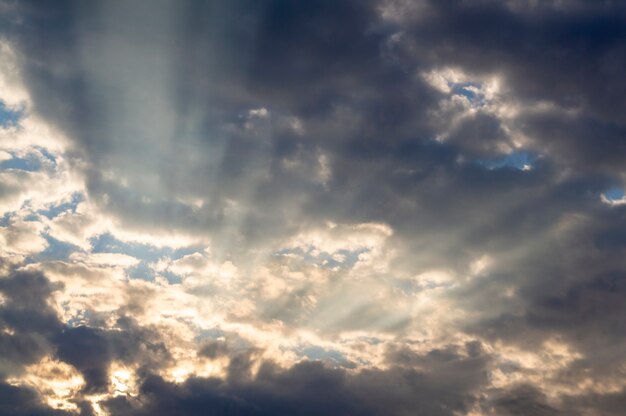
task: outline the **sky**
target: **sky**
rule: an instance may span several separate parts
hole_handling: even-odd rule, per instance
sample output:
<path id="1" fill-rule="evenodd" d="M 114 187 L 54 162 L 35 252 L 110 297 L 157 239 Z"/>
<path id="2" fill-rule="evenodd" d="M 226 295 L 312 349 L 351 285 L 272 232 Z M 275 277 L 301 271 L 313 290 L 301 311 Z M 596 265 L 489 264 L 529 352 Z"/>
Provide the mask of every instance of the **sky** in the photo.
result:
<path id="1" fill-rule="evenodd" d="M 626 3 L 612 0 L 135 0 L 0 0 L 0 416 L 113 416 L 295 416 L 601 416 L 624 415 L 626 399 Z"/>

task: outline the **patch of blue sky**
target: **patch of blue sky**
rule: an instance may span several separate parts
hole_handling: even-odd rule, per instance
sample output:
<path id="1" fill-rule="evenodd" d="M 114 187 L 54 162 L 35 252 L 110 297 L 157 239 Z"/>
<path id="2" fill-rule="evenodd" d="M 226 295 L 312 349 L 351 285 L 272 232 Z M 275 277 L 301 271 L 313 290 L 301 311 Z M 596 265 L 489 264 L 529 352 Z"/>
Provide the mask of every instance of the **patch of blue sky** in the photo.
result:
<path id="1" fill-rule="evenodd" d="M 49 152 L 46 148 L 39 146 L 35 147 L 42 156 L 50 162 L 56 166 L 57 162 L 57 158 L 54 154 Z"/>
<path id="2" fill-rule="evenodd" d="M 478 160 L 477 163 L 489 170 L 504 169 L 528 170 L 533 168 L 536 161 L 537 157 L 531 153 L 526 151 L 515 151 L 506 155 L 490 159 L 486 159 Z"/>
<path id="3" fill-rule="evenodd" d="M 39 216 L 37 214 L 33 213 L 26 214 L 23 218 L 24 221 L 35 222 L 39 222 L 40 220 Z"/>
<path id="4" fill-rule="evenodd" d="M 182 282 L 182 278 L 174 273 L 168 272 L 155 272 L 150 266 L 149 262 L 145 261 L 141 261 L 136 265 L 128 268 L 126 271 L 127 274 L 130 279 L 139 279 L 147 281 L 153 281 L 157 276 L 161 276 L 165 278 L 171 284 L 178 284 Z"/>
<path id="5" fill-rule="evenodd" d="M 314 247 L 310 246 L 306 251 L 299 247 L 291 248 L 285 248 L 277 251 L 274 255 L 281 256 L 296 256 L 301 258 L 305 263 L 318 265 L 318 266 L 331 269 L 339 267 L 342 268 L 352 268 L 358 260 L 360 254 L 367 252 L 370 249 L 362 248 L 355 250 L 340 249 L 333 253 L 323 252 L 317 252 Z"/>
<path id="6" fill-rule="evenodd" d="M 76 192 L 72 194 L 70 201 L 65 202 L 55 205 L 53 205 L 46 209 L 38 211 L 38 214 L 45 216 L 50 219 L 54 218 L 58 216 L 63 213 L 68 212 L 75 213 L 78 205 L 85 200 L 84 194 L 80 192 Z"/>
<path id="7" fill-rule="evenodd" d="M 80 310 L 77 314 L 68 320 L 65 324 L 68 327 L 73 328 L 81 326 L 89 325 L 95 316 L 90 310 Z M 66 311 L 70 309 L 69 307 L 63 307 Z"/>
<path id="8" fill-rule="evenodd" d="M 70 243 L 58 240 L 48 235 L 43 235 L 43 238 L 47 241 L 48 245 L 46 249 L 26 259 L 26 263 L 35 263 L 47 261 L 66 261 L 72 253 L 79 252 L 83 252 L 83 250 L 79 247 Z"/>
<path id="9" fill-rule="evenodd" d="M 0 219 L 0 227 L 8 227 L 10 223 L 11 218 L 15 212 L 13 211 L 8 211 L 10 212 L 5 212 Z"/>
<path id="10" fill-rule="evenodd" d="M 615 202 L 623 200 L 625 195 L 624 189 L 617 187 L 612 187 L 603 192 L 603 196 L 610 202 Z"/>
<path id="11" fill-rule="evenodd" d="M 0 161 L 0 170 L 18 170 L 30 172 L 35 172 L 40 171 L 45 167 L 43 165 L 56 167 L 57 163 L 56 156 L 51 153 L 45 148 L 37 146 L 34 151 L 31 151 L 21 158 L 12 154 L 13 158 Z"/>
<path id="12" fill-rule="evenodd" d="M 134 279 L 138 279 L 148 281 L 153 281 L 156 275 L 155 271 L 151 268 L 149 266 L 145 261 L 141 261 L 137 265 L 127 268 L 126 272 L 129 278 Z"/>
<path id="13" fill-rule="evenodd" d="M 18 170 L 30 172 L 36 172 L 42 170 L 42 164 L 40 159 L 33 152 L 26 157 L 14 157 L 10 159 L 4 160 L 0 162 L 0 170 Z"/>
<path id="14" fill-rule="evenodd" d="M 175 249 L 171 247 L 158 247 L 153 245 L 141 243 L 130 243 L 122 241 L 118 239 L 110 233 L 105 233 L 90 239 L 93 253 L 112 253 L 125 254 L 147 262 L 155 262 L 162 258 L 169 258 L 173 260 L 179 259 L 187 255 L 200 251 L 204 247 L 185 247 Z"/>
<path id="15" fill-rule="evenodd" d="M 478 92 L 482 89 L 482 84 L 478 82 L 462 82 L 460 83 L 449 83 L 450 90 L 451 94 L 455 95 L 459 95 L 464 97 L 468 99 L 470 103 L 476 106 L 481 106 L 487 103 L 484 94 Z"/>
<path id="16" fill-rule="evenodd" d="M 167 280 L 169 284 L 178 284 L 182 283 L 182 276 L 179 275 L 169 271 L 162 271 L 158 273 L 158 274 L 163 277 Z"/>
<path id="17" fill-rule="evenodd" d="M 8 108 L 4 102 L 0 101 L 0 126 L 4 127 L 8 127 L 17 125 L 22 117 L 24 110 L 22 109 L 15 110 Z"/>
<path id="18" fill-rule="evenodd" d="M 354 367 L 354 363 L 350 362 L 342 353 L 336 350 L 328 350 L 323 348 L 319 346 L 307 346 L 309 347 L 300 348 L 295 351 L 298 355 L 305 357 L 310 360 L 322 361 L 344 367 Z"/>

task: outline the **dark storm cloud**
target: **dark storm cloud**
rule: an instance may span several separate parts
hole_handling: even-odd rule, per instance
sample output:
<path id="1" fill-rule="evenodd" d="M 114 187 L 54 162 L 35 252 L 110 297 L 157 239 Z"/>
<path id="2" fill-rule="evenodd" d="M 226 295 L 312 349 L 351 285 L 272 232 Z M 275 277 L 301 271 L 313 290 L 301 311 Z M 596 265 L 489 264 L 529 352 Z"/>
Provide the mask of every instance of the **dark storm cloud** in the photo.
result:
<path id="1" fill-rule="evenodd" d="M 18 387 L 9 385 L 0 381 L 0 416 L 66 416 L 71 414 L 60 410 L 53 409 L 43 404 L 37 392 L 28 388 Z"/>
<path id="2" fill-rule="evenodd" d="M 436 134 L 425 118 L 442 96 L 415 77 L 416 70 L 456 65 L 475 73 L 502 74 L 514 98 L 530 103 L 546 100 L 568 108 L 574 106 L 588 115 L 588 131 L 559 117 L 550 124 L 520 120 L 519 127 L 529 134 L 539 152 L 585 164 L 586 147 L 597 149 L 593 163 L 606 168 L 606 160 L 619 167 L 622 136 L 619 117 L 610 115 L 622 106 L 620 57 L 624 46 L 620 23 L 624 13 L 618 6 L 582 3 L 571 9 L 540 7 L 514 11 L 498 2 L 461 3 L 440 1 L 430 5 L 425 18 L 396 24 L 384 23 L 377 15 L 377 4 L 370 2 L 313 2 L 306 5 L 287 1 L 201 5 L 185 1 L 177 7 L 180 25 L 157 26 L 169 9 L 164 5 L 146 10 L 142 7 L 25 5 L 21 23 L 12 35 L 24 54 L 24 69 L 38 109 L 66 128 L 85 149 L 95 165 L 88 183 L 94 197 L 107 195 L 103 205 L 128 222 L 147 227 L 166 222 L 172 229 L 213 230 L 228 222 L 223 201 L 231 197 L 265 209 L 248 214 L 240 226 L 251 236 L 286 232 L 285 226 L 270 216 L 258 216 L 258 212 L 280 212 L 305 219 L 316 212 L 312 209 L 302 214 L 292 192 L 298 189 L 310 202 L 342 194 L 342 201 L 334 201 L 324 212 L 329 217 L 341 215 L 342 208 L 354 212 L 354 205 L 373 206 L 357 194 L 346 197 L 334 181 L 327 189 L 284 171 L 278 161 L 291 155 L 304 166 L 314 165 L 316 160 L 306 157 L 319 150 L 328 154 L 331 171 L 340 173 L 345 165 L 357 170 L 347 178 L 350 188 L 363 187 L 388 200 L 388 206 L 398 206 L 398 196 L 388 190 L 409 179 L 389 176 L 402 162 L 403 142 L 415 146 Z M 225 132 L 221 126 L 234 123 L 250 108 L 262 107 L 301 118 L 307 131 L 303 138 L 288 132 L 270 134 L 267 140 Z M 498 119 L 485 113 L 461 123 L 450 141 L 473 152 L 495 151 L 489 141 L 507 141 Z M 194 197 L 211 194 L 210 202 L 196 212 L 172 202 L 173 197 Z M 371 151 L 381 172 L 376 179 L 360 173 L 372 167 L 354 158 Z M 129 189 L 98 173 L 105 165 L 131 184 Z M 389 37 L 395 31 L 403 32 L 402 40 L 387 53 Z M 161 95 L 147 91 L 121 91 L 136 80 L 140 89 L 160 88 Z M 387 221 L 385 209 L 367 215 L 371 220 Z M 121 46 L 124 41 L 141 53 L 130 58 Z M 337 112 L 342 107 L 356 118 L 342 122 Z M 190 164 L 190 152 L 202 152 L 206 157 Z M 53 105 L 49 100 L 63 98 L 64 106 Z M 155 118 L 163 111 L 170 113 L 166 121 Z M 444 193 L 451 196 L 459 189 L 449 187 Z M 160 101 L 171 98 L 167 110 Z M 482 187 L 478 182 L 466 190 Z M 437 158 L 430 163 L 439 168 Z M 153 75 L 145 79 L 144 70 Z"/>
<path id="3" fill-rule="evenodd" d="M 221 356 L 227 355 L 228 351 L 229 351 L 227 343 L 224 341 L 213 340 L 215 341 L 208 341 L 203 344 L 198 352 L 198 355 L 207 357 L 213 359 L 217 358 Z"/>
<path id="4" fill-rule="evenodd" d="M 561 413 L 547 404 L 544 394 L 532 386 L 522 385 L 498 394 L 496 398 L 492 400 L 492 404 L 497 414 L 504 416 L 530 415 L 545 416 L 557 415 Z"/>
<path id="5" fill-rule="evenodd" d="M 34 364 L 54 351 L 54 346 L 50 339 L 62 327 L 55 312 L 48 304 L 48 298 L 53 291 L 60 289 L 49 282 L 47 278 L 38 272 L 12 272 L 7 276 L 0 277 L 0 291 L 6 300 L 0 307 L 0 370 L 0 415 L 60 415 L 66 415 L 70 413 L 52 409 L 44 404 L 38 393 L 30 388 L 10 385 L 4 380 L 9 376 L 19 374 L 26 365 Z"/>
<path id="6" fill-rule="evenodd" d="M 584 169 L 589 164 L 603 168 L 610 167 L 621 172 L 623 168 L 614 161 L 624 156 L 623 113 L 626 108 L 624 74 L 626 58 L 626 8 L 618 2 L 579 2 L 575 4 L 559 5 L 549 2 L 516 10 L 506 6 L 504 2 L 481 1 L 477 2 L 431 2 L 425 17 L 402 27 L 406 32 L 405 53 L 420 64 L 437 66 L 442 64 L 460 67 L 469 72 L 502 75 L 514 98 L 530 105 L 542 102 L 553 103 L 564 109 L 579 110 L 575 116 L 558 116 L 541 127 L 536 122 L 521 120 L 521 129 L 528 132 L 538 149 L 548 149 L 557 158 L 572 154 L 580 157 L 574 163 Z M 593 160 L 586 154 L 585 149 L 593 149 Z"/>
<path id="7" fill-rule="evenodd" d="M 623 78 L 625 45 L 624 41 L 626 10 L 622 4 L 614 2 L 586 2 L 578 7 L 551 7 L 545 4 L 519 11 L 506 6 L 504 2 L 488 1 L 468 2 L 445 1 L 430 3 L 428 18 L 418 22 L 409 29 L 411 43 L 419 53 L 415 57 L 429 63 L 441 63 L 458 64 L 470 71 L 503 73 L 519 98 L 534 101 L 547 99 L 565 106 L 582 105 L 585 110 L 604 118 L 622 120 L 619 111 L 626 104 L 620 91 L 624 88 Z"/>
<path id="8" fill-rule="evenodd" d="M 105 4 L 84 6 L 24 4 L 20 11 L 24 24 L 16 24 L 11 35 L 23 54 L 23 67 L 37 110 L 70 133 L 93 163 L 88 182 L 92 197 L 106 196 L 102 206 L 131 223 L 144 228 L 165 223 L 172 229 L 209 230 L 224 225 L 224 201 L 228 198 L 247 201 L 246 205 L 266 207 L 246 216 L 241 226 L 250 237 L 281 233 L 286 225 L 269 216 L 256 217 L 259 212 L 284 212 L 290 217 L 297 208 L 290 190 L 307 188 L 312 198 L 323 190 L 320 185 L 311 184 L 310 178 L 294 176 L 280 168 L 280 160 L 291 155 L 304 166 L 316 165 L 315 151 L 329 146 L 332 153 L 336 140 L 365 135 L 372 138 L 425 115 L 413 109 L 426 106 L 435 93 L 412 81 L 413 75 L 380 58 L 386 31 L 377 27 L 375 4 L 364 2 L 318 2 L 307 5 L 286 1 L 266 2 L 237 2 L 219 5 L 178 4 L 181 29 L 158 25 L 170 9 L 162 5 L 143 15 L 139 7 Z M 223 127 L 237 123 L 249 109 L 266 106 L 272 114 L 300 117 L 311 133 L 302 138 L 293 132 L 273 133 L 265 141 L 253 136 L 228 133 Z M 169 201 L 176 197 L 187 198 L 211 194 L 211 198 L 203 208 L 195 212 Z M 335 113 L 344 107 L 361 119 L 353 132 L 346 136 Z M 102 177 L 100 169 L 113 171 L 116 179 Z M 124 51 L 124 44 L 143 52 L 132 55 Z M 129 189 L 118 184 L 122 177 L 131 185 Z M 316 125 L 334 124 L 320 131 Z M 205 157 L 191 161 L 198 151 Z M 52 102 L 63 97 L 63 106 Z"/>
<path id="9" fill-rule="evenodd" d="M 61 329 L 61 325 L 54 310 L 48 304 L 48 298 L 53 290 L 60 289 L 50 283 L 41 273 L 23 272 L 14 272 L 0 280 L 0 291 L 6 300 L 0 307 L 0 324 L 3 330 L 0 336 L 0 374 L 5 376 L 20 370 L 21 366 L 35 363 L 44 356 L 53 351 L 53 345 L 48 339 Z"/>
<path id="10" fill-rule="evenodd" d="M 604 122 L 587 114 L 566 116 L 549 113 L 525 117 L 519 121 L 527 133 L 533 137 L 538 138 L 537 143 L 546 149 L 557 160 L 566 166 L 573 166 L 577 169 L 584 172 L 601 172 L 607 174 L 624 174 L 624 167 L 626 160 L 626 125 L 622 122 L 612 121 Z M 614 105 L 621 105 L 617 101 Z M 539 138 L 544 138 L 540 143 Z"/>
<path id="11" fill-rule="evenodd" d="M 67 328 L 57 335 L 54 340 L 57 348 L 56 355 L 59 359 L 72 365 L 81 372 L 85 380 L 84 392 L 89 393 L 106 391 L 110 381 L 109 368 L 111 362 L 115 360 L 127 364 L 138 362 L 153 369 L 166 365 L 170 357 L 163 343 L 158 340 L 155 336 L 131 323 L 127 328 L 123 319 L 120 330 L 104 330 L 82 326 L 73 328 Z"/>
<path id="12" fill-rule="evenodd" d="M 593 414 L 598 414 L 610 416 L 618 416 L 623 413 L 626 402 L 626 391 L 622 390 L 617 392 L 605 394 L 591 394 L 578 397 L 569 398 L 566 402 L 567 409 L 565 414 L 574 414 L 587 412 Z"/>
<path id="13" fill-rule="evenodd" d="M 506 325 L 519 325 L 532 327 L 548 336 L 555 334 L 570 334 L 573 342 L 583 344 L 589 342 L 593 344 L 604 342 L 624 344 L 622 325 L 619 318 L 623 305 L 626 264 L 623 257 L 626 246 L 622 240 L 616 237 L 624 220 L 624 209 L 600 208 L 596 213 L 597 219 L 591 216 L 591 209 L 587 217 L 571 217 L 563 220 L 563 226 L 571 228 L 564 233 L 538 237 L 531 252 L 516 261 L 512 259 L 498 272 L 493 276 L 494 281 L 489 283 L 477 283 L 475 289 L 484 291 L 484 285 L 514 284 L 519 286 L 519 298 L 528 301 L 527 312 L 523 317 L 518 314 L 498 318 L 501 327 L 493 332 L 493 336 L 507 336 Z M 527 333 L 519 337 L 531 342 Z M 529 257 L 534 263 L 526 262 Z M 512 337 L 520 328 L 511 333 Z M 527 276 L 523 280 L 520 275 Z"/>
<path id="14" fill-rule="evenodd" d="M 233 377 L 229 374 L 228 380 L 192 378 L 181 384 L 169 383 L 156 376 L 148 376 L 142 381 L 139 400 L 119 397 L 108 401 L 105 407 L 114 415 L 159 415 L 164 414 L 195 415 L 209 410 L 216 415 L 317 415 L 321 414 L 400 415 L 450 415 L 468 411 L 477 401 L 476 393 L 479 387 L 487 381 L 485 369 L 489 359 L 486 355 L 465 356 L 452 348 L 441 354 L 438 350 L 422 356 L 413 353 L 420 369 L 403 361 L 402 366 L 394 365 L 390 370 L 363 370 L 356 373 L 350 373 L 344 370 L 328 368 L 318 362 L 304 362 L 287 369 L 281 369 L 270 363 L 263 363 L 255 377 Z"/>
<path id="15" fill-rule="evenodd" d="M 62 289 L 62 285 L 52 284 L 41 272 L 17 271 L 0 278 L 0 291 L 6 300 L 0 307 L 0 327 L 3 331 L 0 335 L 0 375 L 4 378 L 21 374 L 27 365 L 35 364 L 45 357 L 52 357 L 72 365 L 82 374 L 85 381 L 84 393 L 105 392 L 109 384 L 109 365 L 115 360 L 126 364 L 137 363 L 153 370 L 167 364 L 170 358 L 167 350 L 159 338 L 149 329 L 139 327 L 131 318 L 119 318 L 115 329 L 109 330 L 81 326 L 69 327 L 63 324 L 56 313 L 49 304 L 49 298 L 54 291 Z M 1 384 L 0 397 L 12 396 L 11 400 L 0 400 L 0 414 L 55 414 L 50 408 L 44 411 L 37 393 L 26 388 Z"/>
<path id="16" fill-rule="evenodd" d="M 502 125 L 501 121 L 496 117 L 489 114 L 479 113 L 462 121 L 450 134 L 449 140 L 454 143 L 467 153 L 474 155 L 483 155 L 488 157 L 498 153 L 496 146 L 509 143 L 510 140 Z"/>

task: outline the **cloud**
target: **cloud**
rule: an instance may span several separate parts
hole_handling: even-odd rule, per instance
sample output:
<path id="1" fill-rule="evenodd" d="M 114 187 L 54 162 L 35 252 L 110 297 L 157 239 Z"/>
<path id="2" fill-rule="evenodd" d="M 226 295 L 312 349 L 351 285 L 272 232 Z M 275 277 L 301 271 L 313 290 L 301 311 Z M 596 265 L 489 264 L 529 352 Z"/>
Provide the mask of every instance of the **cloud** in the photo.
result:
<path id="1" fill-rule="evenodd" d="M 269 363 L 262 364 L 255 378 L 225 383 L 215 379 L 190 379 L 180 385 L 168 383 L 156 377 L 149 377 L 144 380 L 141 389 L 143 400 L 112 399 L 104 406 L 115 415 L 167 414 L 173 412 L 183 415 L 194 414 L 208 407 L 217 414 L 255 415 L 312 414 L 328 413 L 333 414 L 413 414 L 452 415 L 458 412 L 468 411 L 476 399 L 473 395 L 474 390 L 485 381 L 482 370 L 486 361 L 483 357 L 465 358 L 452 353 L 442 358 L 435 351 L 422 359 L 424 364 L 447 368 L 457 376 L 456 380 L 447 379 L 439 374 L 398 367 L 387 370 L 364 370 L 353 375 L 342 370 L 325 368 L 321 363 L 301 363 L 287 370 L 282 370 Z"/>
<path id="2" fill-rule="evenodd" d="M 6 375 L 20 370 L 21 366 L 33 363 L 46 354 L 52 352 L 52 346 L 48 338 L 61 328 L 55 310 L 48 303 L 48 298 L 53 291 L 60 288 L 53 285 L 40 273 L 17 272 L 10 275 L 0 280 L 0 290 L 4 298 L 0 311 L 0 322 L 3 328 L 2 337 L 2 373 Z"/>
<path id="3" fill-rule="evenodd" d="M 616 2 L 577 1 L 310 1 L 148 2 L 0 1 L 0 109 L 3 119 L 0 128 L 0 292 L 1 393 L 13 397 L 0 412 L 99 414 L 192 414 L 209 405 L 218 414 L 426 414 L 431 415 L 618 414 L 624 393 L 624 204 L 624 80 L 626 9 Z M 58 374 L 75 383 L 55 390 Z"/>
<path id="4" fill-rule="evenodd" d="M 0 414 L 5 415 L 31 415 L 35 416 L 52 415 L 58 416 L 67 415 L 71 413 L 53 409 L 43 404 L 37 394 L 32 389 L 12 386 L 5 383 L 0 383 L 0 396 L 2 405 L 0 405 Z"/>

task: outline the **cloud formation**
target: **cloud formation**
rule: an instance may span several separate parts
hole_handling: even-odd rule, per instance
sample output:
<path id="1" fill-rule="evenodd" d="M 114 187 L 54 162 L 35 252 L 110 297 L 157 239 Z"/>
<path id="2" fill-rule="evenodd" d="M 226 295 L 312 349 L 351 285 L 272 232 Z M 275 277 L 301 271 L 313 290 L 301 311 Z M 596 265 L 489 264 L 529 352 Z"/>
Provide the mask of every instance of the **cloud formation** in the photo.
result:
<path id="1" fill-rule="evenodd" d="M 203 2 L 193 1 L 0 1 L 0 414 L 145 415 L 171 414 L 504 415 L 618 415 L 626 405 L 625 251 L 626 105 L 626 7 L 612 1 L 526 1 L 283 0 Z"/>

